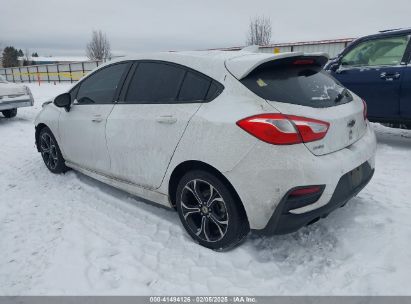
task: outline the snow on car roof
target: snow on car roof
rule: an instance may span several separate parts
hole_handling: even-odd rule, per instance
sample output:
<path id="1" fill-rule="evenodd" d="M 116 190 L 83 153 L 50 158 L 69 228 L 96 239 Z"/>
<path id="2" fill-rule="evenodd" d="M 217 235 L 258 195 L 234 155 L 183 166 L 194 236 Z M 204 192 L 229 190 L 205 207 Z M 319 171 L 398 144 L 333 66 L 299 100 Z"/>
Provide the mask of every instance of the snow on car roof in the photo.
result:
<path id="1" fill-rule="evenodd" d="M 237 79 L 241 79 L 248 75 L 251 71 L 261 64 L 270 61 L 289 57 L 302 56 L 321 56 L 328 59 L 328 55 L 324 53 L 312 53 L 292 52 L 276 54 L 266 53 L 258 53 L 246 51 L 223 51 L 214 50 L 210 51 L 194 51 L 172 52 L 145 53 L 124 57 L 109 62 L 104 65 L 130 60 L 161 60 L 183 65 L 199 71 L 217 80 L 221 80 L 227 73 L 227 68 Z"/>

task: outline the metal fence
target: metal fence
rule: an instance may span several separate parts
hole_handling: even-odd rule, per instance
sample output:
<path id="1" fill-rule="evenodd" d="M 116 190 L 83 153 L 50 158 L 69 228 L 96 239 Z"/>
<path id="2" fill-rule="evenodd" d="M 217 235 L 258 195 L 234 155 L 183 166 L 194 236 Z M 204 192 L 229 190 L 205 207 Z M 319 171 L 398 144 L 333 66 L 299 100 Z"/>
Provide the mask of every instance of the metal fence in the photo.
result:
<path id="1" fill-rule="evenodd" d="M 50 64 L 27 66 L 7 68 L 0 68 L 0 75 L 4 76 L 8 82 L 46 82 L 50 83 L 71 82 L 75 82 L 92 70 L 102 64 L 102 61 L 87 61 L 85 62 L 78 62 L 66 63 Z"/>

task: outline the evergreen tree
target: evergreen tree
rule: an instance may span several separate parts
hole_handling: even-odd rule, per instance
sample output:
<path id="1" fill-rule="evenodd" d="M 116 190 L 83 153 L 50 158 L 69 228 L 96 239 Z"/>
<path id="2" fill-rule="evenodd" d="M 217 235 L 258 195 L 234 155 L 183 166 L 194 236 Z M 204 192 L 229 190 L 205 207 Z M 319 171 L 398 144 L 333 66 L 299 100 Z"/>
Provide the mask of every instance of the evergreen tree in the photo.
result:
<path id="1" fill-rule="evenodd" d="M 19 52 L 12 46 L 8 46 L 4 48 L 2 56 L 2 61 L 3 67 L 11 67 L 18 66 L 18 58 Z"/>

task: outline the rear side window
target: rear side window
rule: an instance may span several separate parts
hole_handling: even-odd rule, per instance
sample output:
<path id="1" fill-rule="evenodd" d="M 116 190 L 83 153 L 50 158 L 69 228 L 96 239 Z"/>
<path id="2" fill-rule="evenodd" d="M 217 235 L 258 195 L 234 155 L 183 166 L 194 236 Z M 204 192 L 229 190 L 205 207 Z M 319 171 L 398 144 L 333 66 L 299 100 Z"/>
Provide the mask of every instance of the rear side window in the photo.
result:
<path id="1" fill-rule="evenodd" d="M 274 61 L 264 64 L 256 69 L 241 81 L 245 86 L 257 95 L 267 100 L 319 108 L 335 106 L 344 103 L 350 102 L 352 98 L 351 94 L 336 80 L 321 68 L 320 66 L 312 64 L 296 64 L 299 60 L 289 58 L 281 61 Z"/>
<path id="2" fill-rule="evenodd" d="M 133 103 L 162 103 L 175 102 L 177 98 L 185 73 L 183 69 L 173 65 L 163 63 L 147 62 L 140 62 L 138 65 L 129 86 L 125 99 L 126 102 Z"/>
<path id="3" fill-rule="evenodd" d="M 182 85 L 178 99 L 179 101 L 184 102 L 204 101 L 206 99 L 209 88 L 211 83 L 211 80 L 205 78 L 197 74 L 191 72 L 187 72 L 185 76 L 184 81 Z"/>
<path id="4" fill-rule="evenodd" d="M 86 78 L 80 85 L 77 95 L 77 104 L 104 104 L 112 102 L 116 91 L 122 77 L 129 63 L 121 63 L 119 64 L 112 65 L 97 71 L 93 74 Z M 76 95 L 76 89 L 72 92 Z"/>
<path id="5" fill-rule="evenodd" d="M 222 85 L 218 84 L 217 83 L 213 81 L 211 84 L 209 89 L 207 93 L 206 100 L 212 100 L 218 96 L 222 91 L 223 89 Z"/>

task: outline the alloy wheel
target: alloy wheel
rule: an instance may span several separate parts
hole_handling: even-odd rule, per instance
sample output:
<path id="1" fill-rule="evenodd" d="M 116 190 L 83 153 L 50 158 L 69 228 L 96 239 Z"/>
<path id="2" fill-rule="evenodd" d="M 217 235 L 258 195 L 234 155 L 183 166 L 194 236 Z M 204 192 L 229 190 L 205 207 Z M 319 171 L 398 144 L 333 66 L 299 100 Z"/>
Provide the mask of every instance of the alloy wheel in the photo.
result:
<path id="1" fill-rule="evenodd" d="M 184 219 L 191 231 L 204 241 L 211 242 L 217 242 L 224 238 L 227 232 L 229 218 L 227 208 L 223 198 L 217 190 L 209 183 L 203 180 L 195 179 L 188 182 L 183 188 L 181 196 L 181 208 Z"/>
<path id="2" fill-rule="evenodd" d="M 56 144 L 52 137 L 47 133 L 43 133 L 41 136 L 40 141 L 40 148 L 43 159 L 47 167 L 53 170 L 57 167 L 58 161 L 58 157 Z"/>

